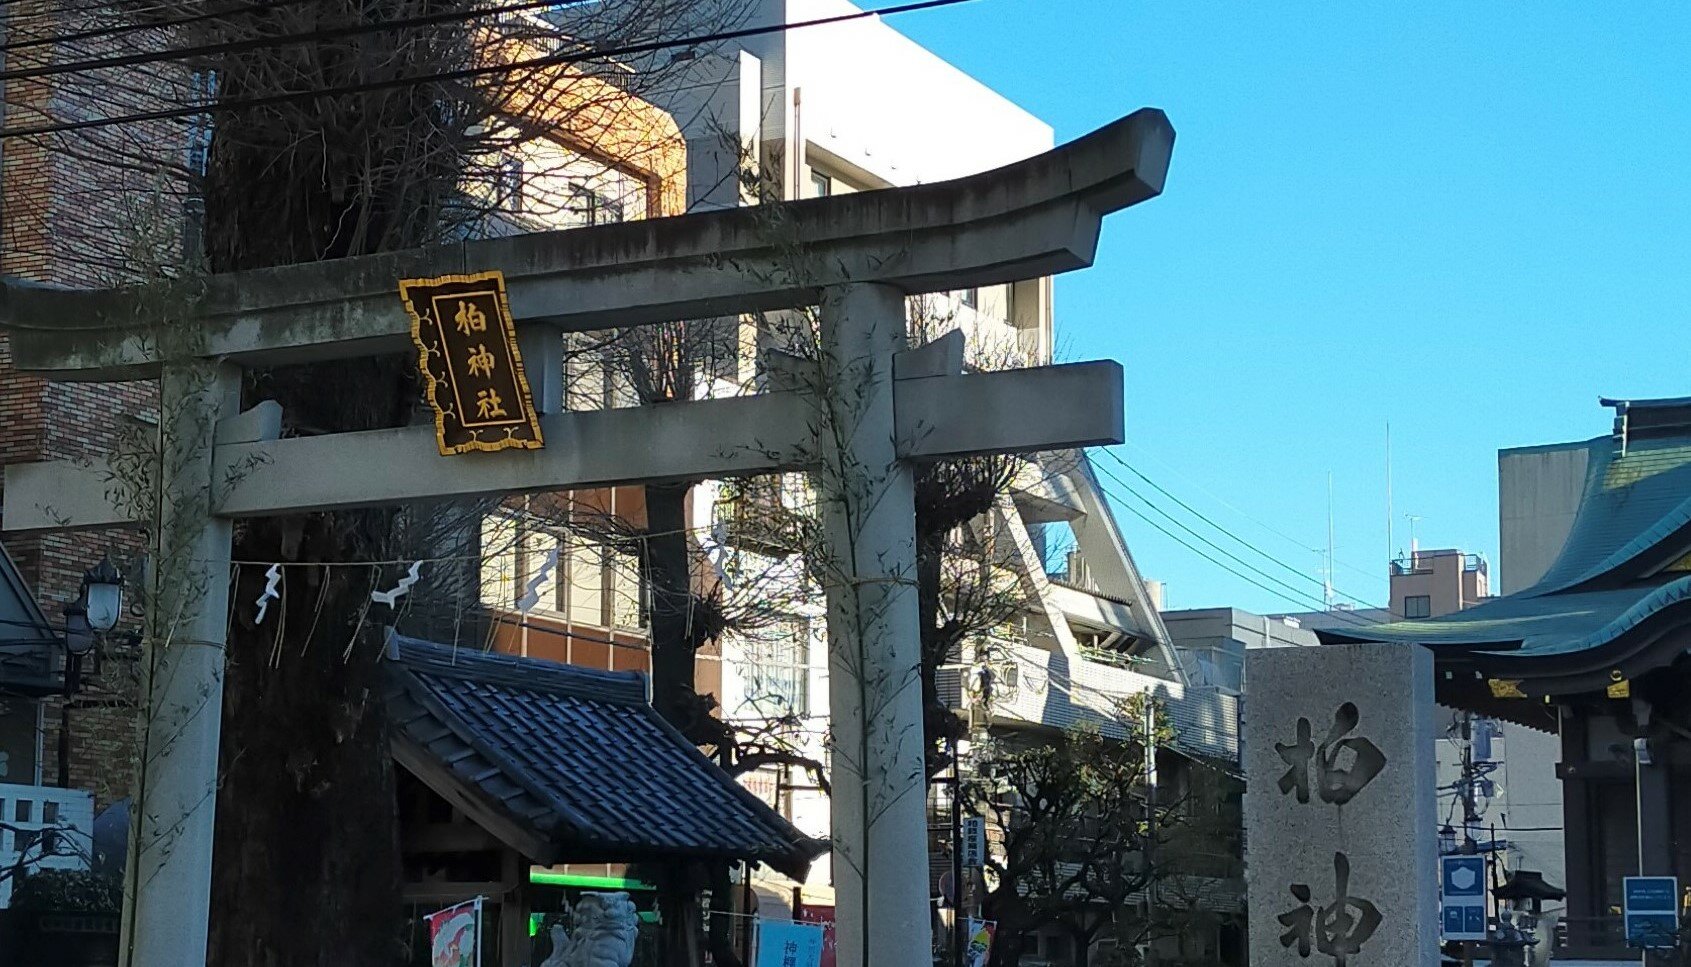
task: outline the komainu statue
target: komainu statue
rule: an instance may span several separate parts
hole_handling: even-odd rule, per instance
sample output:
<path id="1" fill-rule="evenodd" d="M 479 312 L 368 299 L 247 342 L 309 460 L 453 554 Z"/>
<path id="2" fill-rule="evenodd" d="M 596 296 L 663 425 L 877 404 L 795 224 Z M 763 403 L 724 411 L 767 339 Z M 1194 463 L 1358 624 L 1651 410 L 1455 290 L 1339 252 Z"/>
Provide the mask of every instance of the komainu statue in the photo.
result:
<path id="1" fill-rule="evenodd" d="M 635 906 L 627 893 L 585 893 L 571 910 L 571 928 L 566 932 L 561 923 L 550 926 L 552 952 L 539 967 L 629 967 L 634 955 L 637 931 L 637 915 Z"/>

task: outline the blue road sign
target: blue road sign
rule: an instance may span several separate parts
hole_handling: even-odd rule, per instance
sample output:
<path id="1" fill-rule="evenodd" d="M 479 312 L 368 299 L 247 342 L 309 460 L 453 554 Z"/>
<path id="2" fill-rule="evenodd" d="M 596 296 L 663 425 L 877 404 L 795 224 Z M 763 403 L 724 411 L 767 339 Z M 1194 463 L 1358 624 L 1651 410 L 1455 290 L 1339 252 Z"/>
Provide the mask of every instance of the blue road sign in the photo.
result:
<path id="1" fill-rule="evenodd" d="M 1679 896 L 1678 881 L 1676 877 L 1655 876 L 1651 877 L 1625 877 L 1623 883 L 1625 933 L 1630 946 L 1652 948 L 1669 948 L 1674 946 L 1679 927 L 1678 910 Z"/>
<path id="2" fill-rule="evenodd" d="M 1442 913 L 1441 917 L 1444 939 L 1448 941 L 1487 940 L 1486 880 L 1486 858 L 1479 855 L 1450 855 L 1441 858 Z"/>
<path id="3" fill-rule="evenodd" d="M 1454 898 L 1485 897 L 1485 857 L 1478 855 L 1452 855 L 1442 857 L 1443 894 L 1446 899 Z"/>

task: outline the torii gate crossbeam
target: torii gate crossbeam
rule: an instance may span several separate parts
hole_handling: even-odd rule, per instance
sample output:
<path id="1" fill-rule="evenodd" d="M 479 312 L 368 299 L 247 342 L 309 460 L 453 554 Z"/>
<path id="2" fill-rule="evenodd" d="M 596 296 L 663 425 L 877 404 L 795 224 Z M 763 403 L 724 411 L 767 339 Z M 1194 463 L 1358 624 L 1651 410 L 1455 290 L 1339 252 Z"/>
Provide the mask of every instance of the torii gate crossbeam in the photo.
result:
<path id="1" fill-rule="evenodd" d="M 169 447 L 161 462 L 159 560 L 181 559 L 172 643 L 148 658 L 155 682 L 147 712 L 150 753 L 144 759 L 128 873 L 135 899 L 126 916 L 127 963 L 149 967 L 200 962 L 205 953 L 232 519 L 403 501 L 806 468 L 830 480 L 823 525 L 838 574 L 828 591 L 838 963 L 879 967 L 927 967 L 929 956 L 928 895 L 911 460 L 975 453 L 1033 451 L 1121 440 L 1121 369 L 1110 362 L 963 376 L 958 338 L 904 353 L 906 295 L 1026 279 L 1090 265 L 1104 215 L 1161 193 L 1174 135 L 1162 112 L 1146 109 L 1036 158 L 958 181 L 781 204 L 777 221 L 819 269 L 797 280 L 769 237 L 769 212 L 718 212 L 217 276 L 196 311 L 194 348 L 169 359 L 134 323 L 145 295 L 132 290 L 68 291 L 7 281 L 0 296 L 17 366 L 59 379 L 158 378 Z M 275 406 L 238 410 L 239 368 L 406 351 L 410 323 L 394 291 L 399 278 L 501 269 L 545 422 L 546 450 L 439 458 L 426 427 L 282 440 Z M 745 398 L 589 413 L 561 414 L 561 331 L 634 325 L 802 305 L 821 306 L 821 367 L 835 375 L 812 386 Z M 111 500 L 102 470 L 55 464 L 6 467 L 6 530 L 122 524 L 132 513 Z"/>

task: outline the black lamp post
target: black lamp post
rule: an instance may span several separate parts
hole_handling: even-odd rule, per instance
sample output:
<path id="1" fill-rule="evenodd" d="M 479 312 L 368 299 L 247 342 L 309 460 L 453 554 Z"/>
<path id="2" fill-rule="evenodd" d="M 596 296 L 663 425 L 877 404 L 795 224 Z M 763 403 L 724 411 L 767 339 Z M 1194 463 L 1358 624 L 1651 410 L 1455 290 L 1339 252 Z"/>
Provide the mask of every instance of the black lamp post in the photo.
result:
<path id="1" fill-rule="evenodd" d="M 61 704 L 58 744 L 58 783 L 61 788 L 69 788 L 70 730 L 70 698 L 80 690 L 84 661 L 94 654 L 102 636 L 116 626 L 122 607 L 123 576 L 107 555 L 98 564 L 84 574 L 78 599 L 65 607 L 65 643 L 66 657 L 63 698 Z"/>

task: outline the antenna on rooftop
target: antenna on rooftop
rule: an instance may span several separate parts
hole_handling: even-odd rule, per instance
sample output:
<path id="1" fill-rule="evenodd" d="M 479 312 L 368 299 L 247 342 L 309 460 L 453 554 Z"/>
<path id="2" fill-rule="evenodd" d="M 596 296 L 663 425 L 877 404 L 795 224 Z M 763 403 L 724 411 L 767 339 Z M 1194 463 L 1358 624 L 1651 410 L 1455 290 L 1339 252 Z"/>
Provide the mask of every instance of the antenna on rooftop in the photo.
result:
<path id="1" fill-rule="evenodd" d="M 1324 579 L 1324 603 L 1327 610 L 1333 610 L 1335 598 L 1333 577 L 1334 563 L 1334 526 L 1333 503 L 1333 474 L 1330 469 L 1327 476 L 1328 504 L 1328 520 L 1326 557 Z"/>
<path id="2" fill-rule="evenodd" d="M 1394 524 L 1393 516 L 1392 493 L 1391 444 L 1390 423 L 1387 419 L 1385 426 L 1385 486 L 1388 548 L 1388 564 L 1395 557 Z"/>

